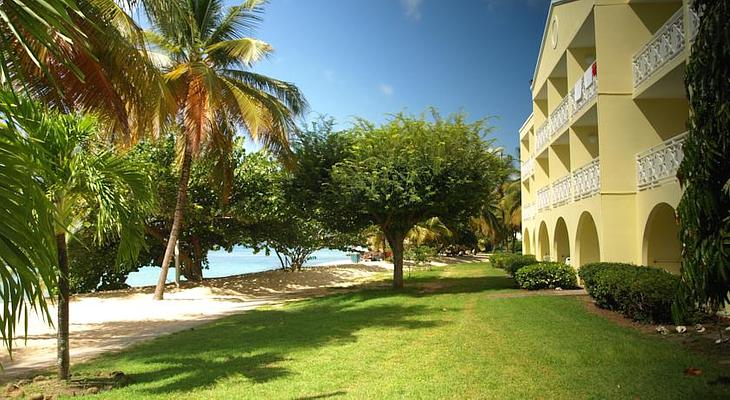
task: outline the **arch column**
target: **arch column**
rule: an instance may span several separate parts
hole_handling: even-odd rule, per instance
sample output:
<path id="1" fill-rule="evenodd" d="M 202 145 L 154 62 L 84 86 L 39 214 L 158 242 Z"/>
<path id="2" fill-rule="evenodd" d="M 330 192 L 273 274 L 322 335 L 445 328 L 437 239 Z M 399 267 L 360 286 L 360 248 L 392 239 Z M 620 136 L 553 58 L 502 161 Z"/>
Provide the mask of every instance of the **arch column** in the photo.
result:
<path id="1" fill-rule="evenodd" d="M 675 209 L 666 203 L 660 203 L 653 208 L 646 222 L 644 232 L 642 250 L 642 260 L 643 264 L 653 267 L 662 268 L 673 273 L 679 273 L 681 264 L 681 257 L 682 245 L 679 239 L 679 227 L 675 218 Z"/>
<path id="2" fill-rule="evenodd" d="M 570 248 L 570 244 L 567 226 L 564 219 L 561 217 L 557 219 L 553 237 L 553 250 L 552 254 L 554 254 L 553 261 L 565 263 L 566 259 L 571 257 Z"/>
<path id="3" fill-rule="evenodd" d="M 538 230 L 537 237 L 537 253 L 535 254 L 536 258 L 540 261 L 547 261 L 551 260 L 551 244 L 546 223 L 543 221 L 540 225 Z"/>
<path id="4" fill-rule="evenodd" d="M 574 265 L 578 267 L 590 263 L 601 261 L 600 246 L 597 228 L 594 220 L 590 213 L 584 212 L 580 217 L 577 228 L 575 243 L 576 243 L 575 260 Z"/>

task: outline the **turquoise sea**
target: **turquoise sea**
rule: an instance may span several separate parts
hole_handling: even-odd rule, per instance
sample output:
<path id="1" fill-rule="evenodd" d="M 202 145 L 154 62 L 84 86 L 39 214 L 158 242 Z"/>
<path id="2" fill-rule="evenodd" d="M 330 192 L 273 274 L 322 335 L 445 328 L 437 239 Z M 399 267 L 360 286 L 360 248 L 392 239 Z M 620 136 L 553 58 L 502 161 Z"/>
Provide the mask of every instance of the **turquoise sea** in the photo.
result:
<path id="1" fill-rule="evenodd" d="M 280 268 L 280 262 L 274 253 L 267 257 L 263 251 L 256 254 L 249 248 L 238 246 L 229 253 L 223 250 L 210 252 L 208 258 L 210 263 L 209 268 L 203 270 L 204 277 L 208 278 L 229 276 L 276 269 Z M 126 284 L 135 287 L 155 285 L 159 277 L 160 267 L 144 267 L 129 275 Z M 313 266 L 335 262 L 349 263 L 350 259 L 346 252 L 328 249 L 323 249 L 314 253 L 313 258 L 306 263 L 307 266 Z M 174 282 L 175 268 L 170 268 L 168 273 L 167 282 Z"/>

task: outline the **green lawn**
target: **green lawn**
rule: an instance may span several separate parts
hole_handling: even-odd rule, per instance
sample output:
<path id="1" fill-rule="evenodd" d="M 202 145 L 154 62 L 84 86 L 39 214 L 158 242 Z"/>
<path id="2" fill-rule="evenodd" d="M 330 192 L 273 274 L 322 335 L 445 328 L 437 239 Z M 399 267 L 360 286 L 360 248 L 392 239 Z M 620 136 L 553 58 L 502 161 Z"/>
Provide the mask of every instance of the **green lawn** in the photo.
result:
<path id="1" fill-rule="evenodd" d="M 134 381 L 125 387 L 100 394 L 99 398 L 124 399 L 135 398 L 216 399 L 247 398 L 279 399 L 364 398 L 504 398 L 687 399 L 730 398 L 729 386 L 712 384 L 720 375 L 730 375 L 711 361 L 691 353 L 676 344 L 617 325 L 588 312 L 578 298 L 541 296 L 514 298 L 494 297 L 499 293 L 515 291 L 512 280 L 485 264 L 465 264 L 416 273 L 402 293 L 375 289 L 314 299 L 278 308 L 260 309 L 145 343 L 127 351 L 74 367 L 77 376 L 122 370 Z M 705 372 L 697 378 L 683 375 L 684 368 L 699 367 Z"/>

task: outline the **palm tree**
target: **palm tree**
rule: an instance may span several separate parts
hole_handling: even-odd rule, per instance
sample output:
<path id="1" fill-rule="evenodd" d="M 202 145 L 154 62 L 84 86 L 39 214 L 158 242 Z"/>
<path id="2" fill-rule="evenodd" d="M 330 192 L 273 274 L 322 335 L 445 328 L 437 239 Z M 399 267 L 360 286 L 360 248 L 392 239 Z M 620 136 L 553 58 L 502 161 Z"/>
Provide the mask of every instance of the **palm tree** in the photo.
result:
<path id="1" fill-rule="evenodd" d="M 113 152 L 107 144 L 98 140 L 100 136 L 99 125 L 94 117 L 81 114 L 72 115 L 49 111 L 41 105 L 5 92 L 3 100 L 15 106 L 15 114 L 7 123 L 26 134 L 29 140 L 43 144 L 33 146 L 31 152 L 37 167 L 33 173 L 36 180 L 40 183 L 50 204 L 47 217 L 52 220 L 57 254 L 58 310 L 58 369 L 59 379 L 69 379 L 69 268 L 67 246 L 69 235 L 89 220 L 96 229 L 96 240 L 103 242 L 110 236 L 120 237 L 120 243 L 116 263 L 135 261 L 144 239 L 144 221 L 147 211 L 152 205 L 151 179 L 145 174 L 143 168 L 126 157 Z"/>
<path id="2" fill-rule="evenodd" d="M 221 120 L 245 129 L 251 137 L 262 142 L 276 154 L 286 158 L 289 152 L 289 134 L 295 129 L 294 118 L 305 110 L 306 102 L 295 85 L 251 72 L 251 66 L 273 50 L 266 42 L 244 36 L 253 30 L 260 17 L 262 0 L 248 0 L 241 5 L 225 8 L 220 0 L 186 0 L 178 3 L 173 12 L 152 7 L 146 8 L 153 30 L 145 32 L 149 55 L 158 63 L 168 88 L 178 107 L 175 120 L 184 127 L 178 141 L 183 153 L 175 212 L 158 283 L 155 292 L 155 299 L 162 300 L 168 269 L 180 231 L 186 202 L 188 182 L 192 160 L 206 149 L 214 149 L 222 143 L 230 143 L 230 129 L 219 129 Z"/>
<path id="3" fill-rule="evenodd" d="M 27 91 L 48 106 L 69 112 L 82 110 L 96 112 L 108 128 L 109 133 L 114 139 L 130 144 L 143 136 L 156 131 L 165 115 L 173 108 L 172 100 L 157 69 L 145 52 L 142 31 L 114 0 L 54 0 L 42 2 L 20 0 L 0 3 L 0 12 L 7 17 L 0 20 L 0 37 L 4 38 L 0 52 L 0 75 L 2 81 Z"/>
<path id="4" fill-rule="evenodd" d="M 0 2 L 0 81 L 5 92 L 0 94 L 0 213 L 0 291 L 5 309 L 0 328 L 4 344 L 11 352 L 17 324 L 32 310 L 37 310 L 50 321 L 44 294 L 56 287 L 56 242 L 54 238 L 53 204 L 45 197 L 43 188 L 35 178 L 44 167 L 37 158 L 38 142 L 30 139 L 21 122 L 26 121 L 32 109 L 18 110 L 15 92 L 29 93 L 50 105 L 69 112 L 79 109 L 96 111 L 109 127 L 110 136 L 130 142 L 152 129 L 169 108 L 165 84 L 143 51 L 141 31 L 114 0 L 50 0 L 42 1 L 18 0 Z M 166 2 L 149 0 L 150 4 Z M 136 68 L 127 68 L 132 63 Z"/>
<path id="5" fill-rule="evenodd" d="M 509 178 L 498 186 L 490 199 L 483 207 L 480 214 L 471 220 L 471 224 L 475 231 L 490 239 L 495 247 L 502 246 L 509 248 L 515 244 L 516 233 L 520 232 L 521 228 L 521 194 L 520 181 L 512 178 Z"/>
<path id="6" fill-rule="evenodd" d="M 50 321 L 45 298 L 45 289 L 56 287 L 55 269 L 56 261 L 56 249 L 50 210 L 51 206 L 44 193 L 34 178 L 37 170 L 31 150 L 34 145 L 13 122 L 16 111 L 14 104 L 3 97 L 0 101 L 0 170 L 0 296 L 3 301 L 3 316 L 0 320 L 0 332 L 5 346 L 11 353 L 17 324 L 33 311 L 37 311 Z"/>

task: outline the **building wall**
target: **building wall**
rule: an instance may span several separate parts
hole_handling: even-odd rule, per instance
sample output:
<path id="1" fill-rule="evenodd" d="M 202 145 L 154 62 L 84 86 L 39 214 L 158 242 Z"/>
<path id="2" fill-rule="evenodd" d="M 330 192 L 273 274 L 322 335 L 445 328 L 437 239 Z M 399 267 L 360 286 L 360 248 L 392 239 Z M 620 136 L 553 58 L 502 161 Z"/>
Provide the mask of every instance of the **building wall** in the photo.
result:
<path id="1" fill-rule="evenodd" d="M 678 272 L 681 245 L 677 237 L 678 229 L 674 213 L 682 193 L 674 174 L 681 156 L 681 143 L 689 112 L 683 85 L 684 71 L 691 45 L 693 17 L 685 1 L 650 2 L 626 0 L 554 0 L 547 17 L 545 33 L 532 84 L 533 112 L 520 130 L 520 159 L 523 164 L 522 185 L 524 253 L 536 254 L 538 259 L 568 261 L 576 267 L 597 260 L 645 264 Z M 580 101 L 574 101 L 574 87 L 595 61 L 597 89 L 581 89 Z M 660 59 L 643 56 L 658 54 L 642 50 L 663 40 L 667 43 L 662 47 L 677 50 Z M 539 209 L 538 204 L 546 199 L 545 192 L 551 196 L 547 207 Z M 559 117 L 567 108 L 568 123 Z M 538 142 L 547 137 L 546 146 L 538 146 Z M 585 184 L 587 175 L 596 185 Z M 535 166 L 530 174 L 529 162 Z"/>

